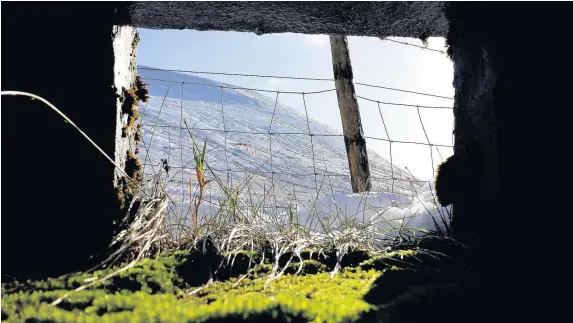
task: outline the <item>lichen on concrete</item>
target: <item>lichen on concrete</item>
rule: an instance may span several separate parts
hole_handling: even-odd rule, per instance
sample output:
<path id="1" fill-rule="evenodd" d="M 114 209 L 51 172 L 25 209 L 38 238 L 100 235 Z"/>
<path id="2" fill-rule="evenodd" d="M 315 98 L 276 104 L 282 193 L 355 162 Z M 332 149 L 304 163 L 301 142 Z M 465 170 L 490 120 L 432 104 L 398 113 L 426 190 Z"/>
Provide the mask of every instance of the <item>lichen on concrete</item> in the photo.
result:
<path id="1" fill-rule="evenodd" d="M 114 65 L 114 85 L 117 97 L 116 104 L 116 118 L 115 161 L 118 166 L 125 167 L 126 160 L 128 151 L 134 152 L 137 146 L 133 139 L 135 131 L 129 131 L 129 125 L 133 126 L 137 118 L 138 108 L 138 100 L 135 91 L 136 71 L 134 67 L 136 60 L 136 47 L 137 33 L 134 27 L 128 26 L 113 26 L 112 40 L 115 60 Z M 114 185 L 116 188 L 121 185 L 122 173 L 116 169 L 114 179 Z"/>
<path id="2" fill-rule="evenodd" d="M 139 40 L 139 36 L 133 27 L 125 26 L 121 27 L 115 26 L 113 42 L 114 46 L 115 62 L 114 70 L 115 76 L 115 85 L 118 99 L 117 104 L 116 148 L 115 155 L 118 166 L 123 167 L 125 172 L 129 175 L 130 179 L 125 179 L 120 171 L 116 170 L 114 183 L 117 191 L 117 197 L 121 210 L 125 209 L 136 195 L 139 189 L 138 184 L 142 179 L 141 164 L 137 156 L 139 144 L 142 139 L 142 128 L 137 123 L 139 116 L 139 106 L 141 102 L 146 102 L 149 98 L 149 91 L 146 84 L 136 73 L 136 51 Z"/>
<path id="3" fill-rule="evenodd" d="M 141 162 L 134 152 L 128 151 L 126 154 L 125 168 L 125 172 L 129 177 L 131 179 L 126 179 L 122 177 L 120 184 L 117 188 L 118 194 L 118 200 L 120 204 L 120 208 L 123 210 L 126 209 L 129 204 L 132 200 L 138 193 L 140 188 L 139 189 L 138 183 L 140 183 L 143 177 L 142 168 Z"/>

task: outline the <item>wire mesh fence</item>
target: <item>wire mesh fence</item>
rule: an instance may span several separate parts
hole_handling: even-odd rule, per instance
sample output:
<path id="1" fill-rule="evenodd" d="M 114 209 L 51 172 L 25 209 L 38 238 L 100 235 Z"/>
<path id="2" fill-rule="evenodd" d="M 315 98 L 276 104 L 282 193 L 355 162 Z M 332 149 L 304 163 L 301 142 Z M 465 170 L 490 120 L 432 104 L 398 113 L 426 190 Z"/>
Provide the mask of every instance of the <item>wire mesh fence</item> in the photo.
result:
<path id="1" fill-rule="evenodd" d="M 280 226 L 294 217 L 306 227 L 317 217 L 315 204 L 322 199 L 352 192 L 343 135 L 332 130 L 309 117 L 308 98 L 325 93 L 335 94 L 336 89 L 331 88 L 319 91 L 300 92 L 269 90 L 234 86 L 217 82 L 174 79 L 143 76 L 154 96 L 140 108 L 140 124 L 142 136 L 139 153 L 143 165 L 144 179 L 160 177 L 169 196 L 168 219 L 176 237 L 193 226 L 191 218 L 198 217 L 198 223 L 206 223 L 213 217 L 220 217 L 222 211 L 234 213 L 235 221 L 250 218 L 255 214 Z M 438 147 L 451 148 L 453 146 L 433 143 L 429 139 L 420 110 L 452 109 L 452 106 L 429 106 L 377 100 L 357 95 L 358 100 L 376 105 L 385 137 L 365 136 L 367 142 L 387 142 L 390 155 L 385 159 L 374 153 L 369 155 L 372 191 L 387 194 L 375 196 L 379 199 L 390 198 L 392 207 L 405 207 L 430 183 L 415 177 L 409 171 L 394 166 L 393 147 L 400 145 L 415 145 L 429 147 L 432 171 L 434 167 L 434 154 L 441 154 Z M 388 130 L 388 118 L 384 116 L 381 106 L 415 109 L 426 140 L 417 142 L 397 139 Z M 144 67 L 140 70 L 170 72 L 185 76 L 187 73 L 237 75 L 262 78 L 266 77 L 329 81 L 334 80 L 278 76 L 153 69 Z M 283 95 L 299 96 L 304 108 L 304 114 L 298 113 L 280 102 Z M 450 97 L 355 82 L 356 85 L 448 99 Z M 205 168 L 197 167 L 205 144 Z M 300 217 L 301 208 L 307 212 L 307 217 Z M 331 113 L 338 113 L 338 106 L 332 106 Z M 318 225 L 324 227 L 324 223 L 315 223 L 313 229 Z M 348 213 L 339 209 L 333 213 Z M 335 201 L 333 208 L 341 208 Z M 317 215 L 324 220 L 329 216 Z"/>

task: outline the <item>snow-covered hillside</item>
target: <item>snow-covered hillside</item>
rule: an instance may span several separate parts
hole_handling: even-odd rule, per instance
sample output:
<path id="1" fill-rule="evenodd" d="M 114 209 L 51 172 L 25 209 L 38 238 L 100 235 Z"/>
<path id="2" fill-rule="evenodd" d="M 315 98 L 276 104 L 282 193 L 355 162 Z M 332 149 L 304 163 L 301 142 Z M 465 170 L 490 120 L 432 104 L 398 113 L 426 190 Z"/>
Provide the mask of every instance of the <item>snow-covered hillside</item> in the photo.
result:
<path id="1" fill-rule="evenodd" d="M 233 86 L 186 74 L 162 71 L 139 69 L 138 73 L 149 86 L 151 99 L 140 107 L 140 120 L 143 126 L 143 141 L 139 150 L 139 156 L 144 164 L 144 173 L 149 175 L 161 171 L 160 162 L 165 158 L 170 166 L 166 186 L 173 202 L 172 209 L 188 210 L 189 190 L 189 178 L 196 185 L 195 164 L 193 156 L 193 141 L 182 120 L 187 121 L 198 147 L 207 142 L 206 159 L 212 171 L 206 174 L 207 179 L 219 178 L 228 188 L 243 187 L 241 194 L 243 199 L 257 199 L 276 209 L 297 207 L 301 218 L 308 217 L 310 205 L 335 200 L 342 201 L 351 190 L 346 152 L 342 135 L 312 119 L 308 124 L 306 116 L 256 91 L 228 88 Z M 389 162 L 372 151 L 368 151 L 373 189 L 380 202 L 376 203 L 376 209 L 386 209 L 391 206 L 404 210 L 411 208 L 417 196 L 424 192 L 424 183 L 415 183 L 416 179 L 394 165 L 393 171 Z M 212 181 L 206 188 L 206 200 L 217 201 L 221 194 L 219 186 Z M 204 202 L 202 213 L 212 213 L 207 209 L 217 207 Z M 395 195 L 388 194 L 393 186 Z M 392 181 L 391 173 L 398 180 Z M 371 195 L 368 200 L 377 199 Z"/>

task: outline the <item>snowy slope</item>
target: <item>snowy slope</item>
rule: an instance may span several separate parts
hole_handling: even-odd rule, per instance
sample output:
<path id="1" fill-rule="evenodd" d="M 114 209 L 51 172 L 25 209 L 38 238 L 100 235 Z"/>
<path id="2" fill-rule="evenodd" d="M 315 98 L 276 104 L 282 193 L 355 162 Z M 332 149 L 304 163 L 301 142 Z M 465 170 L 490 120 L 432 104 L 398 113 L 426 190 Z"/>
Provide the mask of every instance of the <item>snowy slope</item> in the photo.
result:
<path id="1" fill-rule="evenodd" d="M 346 152 L 342 135 L 314 120 L 310 120 L 310 133 L 322 135 L 310 137 L 306 116 L 278 102 L 255 91 L 224 88 L 233 86 L 198 77 L 180 73 L 140 69 L 138 73 L 149 85 L 151 99 L 140 107 L 140 120 L 143 126 L 143 142 L 140 147 L 139 156 L 145 163 L 144 173 L 149 174 L 160 172 L 160 159 L 166 159 L 171 167 L 166 186 L 177 209 L 189 196 L 189 177 L 196 184 L 191 136 L 182 121 L 186 119 L 199 147 L 207 140 L 207 161 L 214 174 L 206 173 L 207 179 L 213 179 L 215 175 L 232 188 L 244 182 L 247 174 L 254 174 L 247 186 L 250 191 L 249 198 L 269 199 L 269 207 L 291 207 L 294 200 L 303 214 L 305 207 L 299 207 L 322 198 L 331 201 L 333 196 L 352 192 L 350 182 Z M 401 209 L 410 208 L 415 195 L 421 192 L 424 183 L 414 184 L 409 182 L 416 179 L 394 165 L 393 173 L 395 178 L 404 180 L 393 181 L 395 194 L 385 202 L 375 203 L 377 207 L 386 208 L 392 199 L 395 205 Z M 368 151 L 373 187 L 373 191 L 383 193 L 387 198 L 392 186 L 390 163 L 372 151 Z M 216 201 L 221 194 L 216 184 L 207 186 L 207 198 Z M 245 188 L 243 197 L 248 193 Z"/>

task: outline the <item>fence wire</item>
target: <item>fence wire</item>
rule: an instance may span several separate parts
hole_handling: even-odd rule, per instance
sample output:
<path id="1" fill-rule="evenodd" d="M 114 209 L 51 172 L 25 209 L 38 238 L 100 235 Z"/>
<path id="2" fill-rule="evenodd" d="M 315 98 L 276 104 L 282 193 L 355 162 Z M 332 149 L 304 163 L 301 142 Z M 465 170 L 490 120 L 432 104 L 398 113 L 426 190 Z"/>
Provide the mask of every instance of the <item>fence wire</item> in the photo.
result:
<path id="1" fill-rule="evenodd" d="M 301 92 L 269 90 L 218 84 L 179 81 L 142 77 L 143 80 L 169 84 L 164 97 L 153 97 L 142 107 L 139 125 L 142 129 L 142 137 L 140 153 L 143 161 L 144 179 L 164 173 L 165 186 L 171 195 L 170 212 L 176 215 L 177 220 L 169 225 L 185 227 L 189 214 L 193 213 L 193 198 L 197 198 L 198 186 L 195 156 L 188 154 L 198 147 L 202 147 L 203 141 L 193 142 L 200 137 L 208 144 L 206 163 L 210 164 L 204 175 L 211 181 L 199 203 L 219 207 L 222 200 L 229 199 L 230 192 L 254 205 L 258 202 L 261 209 L 292 210 L 292 204 L 315 201 L 326 195 L 340 192 L 351 193 L 351 187 L 347 159 L 344 153 L 345 168 L 327 169 L 332 157 L 325 155 L 338 153 L 327 149 L 333 149 L 320 140 L 336 139 L 338 144 L 344 146 L 343 134 L 313 132 L 313 120 L 309 118 L 307 100 L 308 96 L 337 91 L 333 88 L 319 91 Z M 357 95 L 358 99 L 376 103 L 386 138 L 370 136 L 364 136 L 369 140 L 389 142 L 389 162 L 371 165 L 371 178 L 372 190 L 406 196 L 429 182 L 421 180 L 394 166 L 393 146 L 400 144 L 420 145 L 428 147 L 434 172 L 433 150 L 439 147 L 452 148 L 452 146 L 430 142 L 419 109 L 453 109 L 447 106 L 429 106 L 396 102 L 386 102 Z M 227 124 L 234 116 L 228 112 L 243 108 L 234 103 L 225 103 L 224 97 L 227 91 L 239 94 L 243 91 L 273 93 L 274 99 L 269 98 L 265 104 L 260 97 L 248 96 L 256 102 L 272 108 L 267 129 L 261 128 L 259 124 L 244 125 L 245 130 L 231 129 Z M 398 140 L 390 135 L 381 105 L 416 109 L 426 142 Z M 276 121 L 277 108 L 284 107 L 280 102 L 281 94 L 297 95 L 301 97 L 305 112 L 304 120 L 306 131 L 272 131 Z M 185 90 L 192 87 L 217 88 L 220 92 L 219 112 L 214 110 L 215 104 L 199 107 L 197 102 L 185 100 Z M 237 135 L 263 136 L 267 138 L 266 148 L 244 144 L 249 154 L 254 154 L 249 166 L 238 161 L 238 153 L 229 148 L 232 142 L 237 140 Z M 203 118 L 219 113 L 221 123 L 216 127 L 201 127 L 201 118 L 190 127 L 184 125 L 185 113 L 195 113 Z M 162 70 L 175 72 L 231 75 L 330 81 L 334 80 L 293 77 L 172 70 Z M 308 159 L 310 164 L 304 167 L 311 171 L 291 170 L 287 162 L 297 156 L 304 161 Z M 354 84 L 446 99 L 450 97 L 361 83 Z M 177 103 L 168 93 L 174 88 L 180 88 L 181 95 Z M 161 104 L 158 109 L 149 109 L 149 102 L 153 101 Z M 166 141 L 167 147 L 158 148 L 157 139 Z M 287 147 L 287 141 L 295 142 L 302 147 Z M 296 141 L 297 136 L 307 138 L 308 145 L 301 140 Z M 321 155 L 315 151 L 317 143 L 322 150 Z M 141 66 L 141 70 L 160 70 Z M 217 160 L 214 155 L 222 156 L 223 160 Z M 172 154 L 173 149 L 179 150 L 179 154 Z M 241 120 L 247 122 L 251 119 L 246 117 Z M 216 140 L 221 135 L 222 144 Z M 338 106 L 333 106 L 334 111 L 338 112 Z M 196 111 L 203 108 L 205 114 Z M 265 205 L 270 200 L 273 206 Z"/>
<path id="2" fill-rule="evenodd" d="M 394 39 L 388 38 L 382 38 L 381 40 L 385 41 L 399 44 L 403 45 L 408 46 L 419 48 L 423 50 L 426 50 L 443 54 L 447 54 L 447 52 L 445 51 L 427 47 L 428 46 L 422 46 L 406 42 L 400 41 Z"/>

